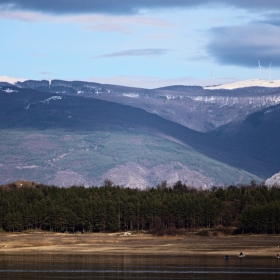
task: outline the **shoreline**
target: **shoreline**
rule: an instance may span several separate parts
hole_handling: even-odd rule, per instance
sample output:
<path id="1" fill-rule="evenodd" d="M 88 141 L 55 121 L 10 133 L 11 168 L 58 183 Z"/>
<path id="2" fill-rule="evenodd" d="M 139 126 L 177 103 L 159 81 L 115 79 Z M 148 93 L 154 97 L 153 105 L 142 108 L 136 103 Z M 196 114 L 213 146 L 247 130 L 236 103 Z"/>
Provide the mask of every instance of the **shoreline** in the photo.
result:
<path id="1" fill-rule="evenodd" d="M 72 234 L 36 232 L 28 233 L 0 233 L 0 255 L 9 254 L 107 254 L 141 254 L 145 255 L 149 254 L 154 255 L 217 255 L 221 256 L 228 255 L 232 256 L 237 255 L 242 251 L 247 256 L 276 256 L 280 251 L 280 235 L 235 235 L 213 236 L 197 236 L 193 235 L 187 236 L 163 236 L 159 237 L 148 234 L 139 233 L 126 236 L 122 233 L 96 233 Z"/>

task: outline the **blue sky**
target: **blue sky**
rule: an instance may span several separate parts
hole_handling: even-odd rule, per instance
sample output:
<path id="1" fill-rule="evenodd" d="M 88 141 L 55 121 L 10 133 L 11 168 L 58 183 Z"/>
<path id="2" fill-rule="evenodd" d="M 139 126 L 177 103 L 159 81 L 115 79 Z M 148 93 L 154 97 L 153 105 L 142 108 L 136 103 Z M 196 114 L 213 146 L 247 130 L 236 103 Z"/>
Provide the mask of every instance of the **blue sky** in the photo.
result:
<path id="1" fill-rule="evenodd" d="M 39 80 L 48 79 L 80 80 L 150 88 L 176 84 L 187 85 L 211 85 L 211 72 L 213 85 L 247 79 L 260 78 L 258 68 L 258 58 L 263 66 L 262 79 L 269 79 L 268 68 L 272 62 L 271 79 L 280 79 L 280 0 L 215 0 L 117 0 L 82 0 L 78 1 L 66 0 L 16 0 L 12 1 L 0 0 L 0 27 L 1 33 L 0 56 L 1 65 L 0 76 Z"/>

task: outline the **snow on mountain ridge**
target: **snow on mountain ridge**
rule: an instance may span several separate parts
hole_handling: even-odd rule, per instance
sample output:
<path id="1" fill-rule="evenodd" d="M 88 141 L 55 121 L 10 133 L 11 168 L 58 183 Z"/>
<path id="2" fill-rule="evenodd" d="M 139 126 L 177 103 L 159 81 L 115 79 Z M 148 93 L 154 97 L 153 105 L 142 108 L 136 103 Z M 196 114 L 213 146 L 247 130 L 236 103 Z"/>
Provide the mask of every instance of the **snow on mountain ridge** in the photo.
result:
<path id="1" fill-rule="evenodd" d="M 265 181 L 265 185 L 270 187 L 275 186 L 280 186 L 280 172 L 273 175 L 273 176 L 269 178 Z"/>
<path id="2" fill-rule="evenodd" d="M 240 88 L 253 87 L 261 87 L 276 88 L 280 87 L 280 80 L 275 80 L 271 81 L 260 79 L 251 79 L 249 80 L 244 80 L 232 83 L 219 85 L 209 86 L 203 87 L 203 88 L 208 90 L 225 89 L 231 90 Z"/>
<path id="3" fill-rule="evenodd" d="M 12 84 L 14 84 L 19 81 L 22 82 L 26 81 L 26 79 L 22 78 L 17 78 L 6 76 L 0 76 L 0 82 L 6 82 Z"/>
<path id="4" fill-rule="evenodd" d="M 230 90 L 234 89 L 250 87 L 257 87 L 280 88 L 280 80 L 274 80 L 268 81 L 270 80 L 256 79 L 251 79 L 249 80 L 244 80 L 227 84 L 208 86 L 203 87 L 203 89 L 209 90 L 220 89 L 226 89 Z M 0 76 L 0 82 L 6 82 L 11 84 L 15 84 L 18 82 L 24 82 L 29 80 L 22 78 L 18 78 L 7 76 Z M 72 87 L 71 83 L 69 84 L 70 81 L 59 81 L 55 80 L 56 82 L 56 86 L 65 86 Z M 175 97 L 170 97 L 173 98 Z"/>

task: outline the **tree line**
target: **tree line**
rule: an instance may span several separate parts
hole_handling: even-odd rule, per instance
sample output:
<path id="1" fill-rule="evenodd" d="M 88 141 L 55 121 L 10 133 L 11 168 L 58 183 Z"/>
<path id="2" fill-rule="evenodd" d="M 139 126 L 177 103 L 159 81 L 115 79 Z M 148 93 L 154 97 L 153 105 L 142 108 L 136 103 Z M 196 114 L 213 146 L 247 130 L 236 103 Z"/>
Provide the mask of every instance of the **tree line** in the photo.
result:
<path id="1" fill-rule="evenodd" d="M 62 231 L 101 232 L 128 231 L 148 231 L 157 233 L 161 231 L 176 230 L 194 231 L 201 228 L 235 228 L 238 233 L 257 233 L 276 234 L 280 233 L 280 189 L 276 186 L 269 188 L 262 184 L 257 184 L 253 181 L 248 185 L 221 187 L 216 187 L 206 190 L 189 187 L 179 181 L 172 186 L 168 187 L 165 181 L 154 188 L 148 188 L 144 190 L 125 188 L 113 185 L 110 181 L 105 181 L 103 187 L 91 187 L 75 186 L 67 188 L 53 186 L 37 185 L 32 187 L 10 188 L 0 187 L 0 229 L 7 231 L 21 231 L 35 229 L 58 232 Z"/>

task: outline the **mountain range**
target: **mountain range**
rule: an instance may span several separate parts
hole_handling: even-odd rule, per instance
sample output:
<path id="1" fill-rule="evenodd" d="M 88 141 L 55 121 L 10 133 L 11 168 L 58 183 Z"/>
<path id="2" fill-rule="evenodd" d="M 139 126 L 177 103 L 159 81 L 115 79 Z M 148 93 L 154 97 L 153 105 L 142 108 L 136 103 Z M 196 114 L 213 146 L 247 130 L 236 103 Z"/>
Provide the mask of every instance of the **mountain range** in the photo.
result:
<path id="1" fill-rule="evenodd" d="M 104 180 L 109 179 L 116 184 L 128 187 L 143 188 L 159 184 L 164 180 L 170 185 L 179 180 L 191 186 L 208 188 L 214 185 L 223 185 L 249 183 L 252 179 L 260 183 L 280 170 L 279 150 L 280 91 L 278 87 L 250 87 L 231 89 L 207 89 L 197 86 L 173 86 L 155 89 L 144 89 L 77 81 L 72 82 L 59 80 L 45 81 L 30 81 L 13 83 L 0 83 L 1 106 L 0 115 L 1 152 L 0 165 L 0 184 L 20 180 L 27 180 L 62 186 L 79 185 L 101 185 Z"/>

